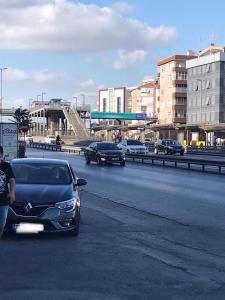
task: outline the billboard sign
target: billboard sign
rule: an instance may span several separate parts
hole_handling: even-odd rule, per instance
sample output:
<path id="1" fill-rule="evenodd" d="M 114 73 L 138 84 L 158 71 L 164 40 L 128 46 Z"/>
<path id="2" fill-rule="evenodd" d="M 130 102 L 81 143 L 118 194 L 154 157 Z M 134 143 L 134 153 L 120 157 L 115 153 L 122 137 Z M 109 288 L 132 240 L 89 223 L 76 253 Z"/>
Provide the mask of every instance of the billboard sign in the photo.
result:
<path id="1" fill-rule="evenodd" d="M 0 143 L 3 147 L 4 151 L 4 159 L 8 161 L 13 160 L 11 159 L 17 158 L 18 148 L 18 125 L 13 123 L 1 123 L 0 126 Z"/>
<path id="2" fill-rule="evenodd" d="M 111 119 L 128 120 L 145 120 L 147 116 L 146 113 L 131 113 L 129 112 L 125 113 L 107 112 L 91 112 L 91 118 L 94 119 Z"/>

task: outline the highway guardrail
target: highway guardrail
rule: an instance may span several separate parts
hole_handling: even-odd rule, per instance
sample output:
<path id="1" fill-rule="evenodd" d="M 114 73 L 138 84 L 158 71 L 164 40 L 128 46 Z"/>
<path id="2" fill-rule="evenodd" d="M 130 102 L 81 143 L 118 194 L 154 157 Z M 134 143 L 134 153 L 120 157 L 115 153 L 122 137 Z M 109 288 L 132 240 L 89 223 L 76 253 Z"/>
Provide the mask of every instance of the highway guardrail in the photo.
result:
<path id="1" fill-rule="evenodd" d="M 203 172 L 207 172 L 216 173 L 220 174 L 225 175 L 225 161 L 219 161 L 207 159 L 191 158 L 187 158 L 184 156 L 182 157 L 174 155 L 175 156 L 160 155 L 148 154 L 150 155 L 131 154 L 127 154 L 125 159 L 129 159 L 133 161 L 138 161 L 142 163 L 147 163 L 155 164 L 156 162 L 160 162 L 162 166 L 168 166 L 172 167 L 199 171 L 199 168 L 193 168 L 193 166 L 200 166 L 200 170 Z"/>
<path id="2" fill-rule="evenodd" d="M 147 155 L 139 154 L 126 154 L 126 159 L 131 161 L 145 163 L 149 163 L 166 167 L 172 167 L 205 172 L 215 173 L 225 175 L 225 161 L 199 158 L 188 158 L 190 157 L 172 155 L 170 156 L 166 155 L 146 154 Z M 59 151 L 64 152 L 81 155 L 84 154 L 85 148 L 74 147 L 57 145 L 53 144 L 37 143 L 31 143 L 26 146 L 42 150 L 55 151 Z"/>

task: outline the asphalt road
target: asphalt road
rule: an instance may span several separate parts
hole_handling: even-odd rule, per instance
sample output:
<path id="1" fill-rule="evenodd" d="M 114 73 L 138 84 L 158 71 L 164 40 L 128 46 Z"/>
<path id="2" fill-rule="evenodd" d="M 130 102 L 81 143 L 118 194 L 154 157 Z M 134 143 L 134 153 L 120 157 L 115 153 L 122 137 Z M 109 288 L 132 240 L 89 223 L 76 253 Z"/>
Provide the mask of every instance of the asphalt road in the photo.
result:
<path id="1" fill-rule="evenodd" d="M 96 164 L 86 165 L 83 157 L 50 152 L 28 151 L 29 156 L 41 156 L 68 159 L 79 177 L 87 178 L 88 184 L 83 192 L 82 207 L 82 218 L 80 234 L 77 238 L 62 236 L 8 236 L 0 242 L 0 299 L 142 299 L 224 299 L 225 289 L 225 221 L 224 176 L 129 163 L 125 167 L 115 166 L 97 166 Z"/>

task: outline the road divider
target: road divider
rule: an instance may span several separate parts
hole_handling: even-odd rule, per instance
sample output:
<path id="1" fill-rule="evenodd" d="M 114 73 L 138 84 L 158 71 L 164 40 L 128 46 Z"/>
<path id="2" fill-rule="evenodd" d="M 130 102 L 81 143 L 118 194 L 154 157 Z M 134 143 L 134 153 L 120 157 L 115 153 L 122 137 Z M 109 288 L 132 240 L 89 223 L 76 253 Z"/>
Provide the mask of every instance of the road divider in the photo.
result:
<path id="1" fill-rule="evenodd" d="M 161 155 L 147 154 L 149 155 L 142 155 L 134 154 L 136 155 L 131 154 L 127 154 L 126 156 L 126 160 L 130 160 L 135 162 L 148 163 L 155 164 L 159 165 L 159 164 L 165 167 L 172 167 L 185 169 L 205 172 L 216 173 L 223 175 L 225 175 L 225 161 L 220 161 L 207 159 L 195 158 L 187 158 L 184 156 L 182 157 L 174 155 L 173 156 Z"/>
<path id="2" fill-rule="evenodd" d="M 143 163 L 152 163 L 150 164 L 166 167 L 172 167 L 204 172 L 214 173 L 218 174 L 225 175 L 225 161 L 219 161 L 214 159 L 194 158 L 187 157 L 183 156 L 182 157 L 174 155 L 165 155 L 145 154 L 147 155 L 139 154 L 126 154 L 126 160 L 136 162 Z M 70 153 L 78 155 L 84 155 L 85 147 L 64 146 L 60 145 L 40 143 L 31 143 L 26 146 L 32 148 L 49 151 L 57 151 Z"/>

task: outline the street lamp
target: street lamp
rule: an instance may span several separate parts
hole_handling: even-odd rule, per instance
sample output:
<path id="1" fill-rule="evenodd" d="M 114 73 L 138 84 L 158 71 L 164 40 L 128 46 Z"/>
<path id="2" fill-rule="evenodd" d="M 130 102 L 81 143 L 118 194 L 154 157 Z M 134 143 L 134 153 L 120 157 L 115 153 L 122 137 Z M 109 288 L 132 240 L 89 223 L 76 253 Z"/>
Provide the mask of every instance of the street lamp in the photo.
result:
<path id="1" fill-rule="evenodd" d="M 31 104 L 33 101 L 33 99 L 31 97 L 29 100 L 29 110 L 31 108 Z"/>
<path id="2" fill-rule="evenodd" d="M 77 100 L 78 100 L 76 96 L 75 96 L 72 98 L 76 100 L 75 101 L 76 106 L 75 107 L 77 111 Z"/>
<path id="3" fill-rule="evenodd" d="M 85 94 L 81 94 L 82 98 L 83 96 L 83 100 L 82 105 L 84 111 L 85 109 Z"/>
<path id="4" fill-rule="evenodd" d="M 41 93 L 41 94 L 43 109 L 43 136 L 45 136 L 45 106 L 43 98 L 46 93 L 44 92 Z"/>
<path id="5" fill-rule="evenodd" d="M 8 69 L 6 68 L 0 68 L 1 74 L 1 93 L 0 98 L 1 96 L 0 103 L 0 111 L 1 109 L 0 121 L 2 124 L 2 112 L 3 104 L 2 106 L 3 99 L 2 95 L 3 91 L 3 71 Z"/>
<path id="6" fill-rule="evenodd" d="M 37 95 L 37 103 L 38 101 L 38 100 L 41 95 Z"/>

